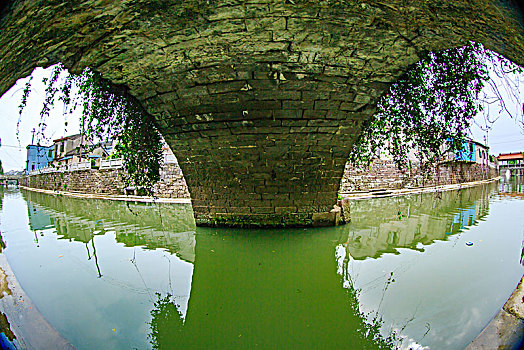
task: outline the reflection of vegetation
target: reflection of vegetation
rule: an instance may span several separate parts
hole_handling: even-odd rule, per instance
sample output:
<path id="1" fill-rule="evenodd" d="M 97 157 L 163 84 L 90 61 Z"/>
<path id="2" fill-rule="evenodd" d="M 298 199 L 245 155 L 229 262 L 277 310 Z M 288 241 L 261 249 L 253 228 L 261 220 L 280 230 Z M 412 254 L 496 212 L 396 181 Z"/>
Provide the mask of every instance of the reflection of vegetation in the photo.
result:
<path id="1" fill-rule="evenodd" d="M 179 306 L 174 303 L 171 294 L 162 297 L 160 293 L 156 293 L 157 299 L 154 303 L 154 307 L 151 312 L 152 320 L 150 323 L 150 332 L 148 336 L 153 349 L 184 348 L 193 344 L 191 337 L 195 334 L 191 324 L 185 326 L 183 314 L 179 311 Z M 392 332 L 389 336 L 384 337 L 380 332 L 383 322 L 378 313 L 371 317 L 371 313 L 365 314 L 359 310 L 358 296 L 359 292 L 350 287 L 347 294 L 349 305 L 349 310 L 344 308 L 344 312 L 349 312 L 356 319 L 360 320 L 359 326 L 354 330 L 360 338 L 361 346 L 358 348 L 365 349 L 393 349 L 398 342 L 396 333 Z M 276 343 L 274 347 L 278 347 Z"/>
<path id="2" fill-rule="evenodd" d="M 4 190 L 2 186 L 0 184 L 0 211 L 2 210 L 3 200 Z M 6 247 L 6 246 L 5 242 L 4 242 L 0 231 L 0 248 L 1 246 L 0 252 L 2 252 Z"/>
<path id="3" fill-rule="evenodd" d="M 10 324 L 5 314 L 1 312 L 0 313 L 0 331 L 4 333 L 7 338 L 11 341 L 12 341 L 17 338 L 16 337 L 10 328 Z"/>
<path id="4" fill-rule="evenodd" d="M 372 311 L 366 313 L 361 311 L 359 302 L 360 298 L 361 289 L 356 289 L 354 285 L 353 280 L 350 274 L 350 256 L 343 250 L 337 250 L 336 256 L 338 267 L 338 273 L 342 278 L 342 285 L 347 289 L 352 312 L 358 318 L 363 320 L 362 327 L 357 328 L 357 332 L 375 343 L 379 349 L 390 349 L 397 348 L 400 342 L 397 331 L 391 330 L 389 334 L 385 336 L 380 332 L 384 322 L 379 314 L 380 304 L 378 310 Z M 383 289 L 381 304 L 387 290 L 392 283 L 395 282 L 392 272 Z"/>
<path id="5" fill-rule="evenodd" d="M 522 243 L 521 255 L 520 259 L 520 263 L 524 266 L 524 239 Z"/>
<path id="6" fill-rule="evenodd" d="M 347 246 L 353 258 L 362 259 L 369 257 L 377 258 L 384 253 L 396 253 L 399 247 L 420 250 L 419 244 L 428 245 L 437 240 L 447 240 L 450 236 L 461 232 L 465 227 L 474 225 L 484 216 L 488 213 L 489 197 L 494 191 L 496 184 L 491 184 L 455 191 L 449 191 L 436 194 L 423 194 L 408 196 L 383 198 L 363 201 L 354 201 L 351 205 L 352 222 L 349 226 L 350 231 Z"/>
<path id="7" fill-rule="evenodd" d="M 169 344 L 172 346 L 179 344 L 179 338 L 183 336 L 183 316 L 179 311 L 177 305 L 173 303 L 171 294 L 162 297 L 160 293 L 156 293 L 157 297 L 157 301 L 154 302 L 154 309 L 151 311 L 152 321 L 150 322 L 151 332 L 148 336 L 150 340 L 151 344 L 154 349 L 159 349 L 161 344 Z"/>
<path id="8" fill-rule="evenodd" d="M 146 249 L 153 249 L 162 248 L 177 254 L 185 260 L 194 261 L 194 232 L 195 226 L 190 205 L 179 204 L 169 205 L 132 204 L 112 201 L 54 196 L 35 192 L 24 192 L 24 196 L 30 202 L 29 206 L 40 209 L 39 212 L 30 212 L 30 218 L 37 217 L 43 213 L 50 218 L 50 222 L 55 226 L 58 234 L 61 238 L 87 243 L 97 234 L 103 235 L 108 231 L 114 231 L 116 235 L 116 240 L 128 246 L 142 246 Z"/>
<path id="9" fill-rule="evenodd" d="M 373 312 L 365 313 L 360 310 L 359 298 L 360 290 L 354 289 L 352 285 L 348 290 L 349 301 L 351 306 L 351 310 L 355 316 L 363 320 L 361 327 L 357 328 L 357 332 L 365 339 L 371 342 L 378 349 L 394 349 L 398 341 L 397 335 L 393 330 L 388 336 L 383 336 L 380 331 L 384 322 L 383 321 L 378 312 L 372 313 Z"/>

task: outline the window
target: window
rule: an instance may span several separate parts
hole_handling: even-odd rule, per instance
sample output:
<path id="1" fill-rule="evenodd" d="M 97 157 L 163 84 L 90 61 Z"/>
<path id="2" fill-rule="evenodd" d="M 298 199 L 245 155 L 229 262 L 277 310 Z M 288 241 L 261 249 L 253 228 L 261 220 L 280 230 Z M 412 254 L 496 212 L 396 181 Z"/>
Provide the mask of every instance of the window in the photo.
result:
<path id="1" fill-rule="evenodd" d="M 53 152 L 52 150 L 49 150 L 48 155 L 49 158 L 52 158 Z"/>
<path id="2" fill-rule="evenodd" d="M 60 146 L 60 152 L 64 152 L 64 143 L 61 143 Z"/>

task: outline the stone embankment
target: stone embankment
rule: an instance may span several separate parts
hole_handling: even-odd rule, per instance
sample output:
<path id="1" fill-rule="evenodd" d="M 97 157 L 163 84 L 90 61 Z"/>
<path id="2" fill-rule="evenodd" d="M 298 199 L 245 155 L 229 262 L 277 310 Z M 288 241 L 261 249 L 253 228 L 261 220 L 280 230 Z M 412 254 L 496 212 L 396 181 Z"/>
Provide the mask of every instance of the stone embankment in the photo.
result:
<path id="1" fill-rule="evenodd" d="M 400 194 L 419 188 L 427 188 L 480 181 L 494 178 L 498 175 L 496 169 L 473 163 L 451 163 L 440 166 L 438 170 L 423 174 L 415 163 L 407 172 L 400 172 L 392 161 L 376 160 L 368 168 L 358 168 L 347 165 L 340 187 L 340 194 L 345 197 L 361 197 L 371 193 L 378 195 L 377 191 L 387 191 Z M 130 196 L 134 199 L 141 191 L 125 185 L 122 168 L 118 169 L 86 170 L 71 172 L 60 172 L 26 176 L 20 180 L 20 184 L 27 188 L 76 193 L 83 193 L 95 195 L 109 195 L 116 198 L 127 198 L 121 196 Z M 190 195 L 180 167 L 176 163 L 164 165 L 161 169 L 160 180 L 155 186 L 155 195 L 159 198 L 184 198 L 189 199 Z"/>
<path id="2" fill-rule="evenodd" d="M 66 192 L 116 196 L 128 195 L 135 196 L 140 195 L 140 189 L 126 186 L 124 179 L 124 171 L 122 167 L 117 169 L 85 170 L 70 172 L 60 172 L 41 174 L 23 177 L 20 181 L 20 184 L 27 188 Z M 189 198 L 189 194 L 185 180 L 179 167 L 176 163 L 164 165 L 161 169 L 160 174 L 161 179 L 155 186 L 155 194 L 160 198 Z"/>
<path id="3" fill-rule="evenodd" d="M 477 163 L 457 162 L 449 162 L 441 164 L 436 168 L 424 173 L 417 162 L 410 162 L 409 167 L 406 171 L 402 172 L 396 168 L 394 161 L 390 160 L 376 160 L 368 167 L 354 167 L 347 163 L 341 183 L 340 192 L 345 193 L 363 191 L 372 191 L 380 189 L 398 189 L 428 187 L 464 183 L 490 179 L 498 176 L 497 169 Z"/>

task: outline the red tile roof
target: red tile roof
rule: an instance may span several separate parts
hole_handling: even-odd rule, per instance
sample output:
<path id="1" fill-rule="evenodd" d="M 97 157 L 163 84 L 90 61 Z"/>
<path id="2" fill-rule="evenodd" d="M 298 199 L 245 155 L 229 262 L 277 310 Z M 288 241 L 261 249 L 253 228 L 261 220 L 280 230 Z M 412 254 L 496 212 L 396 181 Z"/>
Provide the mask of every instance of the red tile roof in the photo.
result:
<path id="1" fill-rule="evenodd" d="M 498 154 L 500 155 L 496 158 L 500 161 L 505 160 L 514 160 L 523 159 L 523 153 L 519 152 L 515 152 L 517 153 L 508 153 Z"/>

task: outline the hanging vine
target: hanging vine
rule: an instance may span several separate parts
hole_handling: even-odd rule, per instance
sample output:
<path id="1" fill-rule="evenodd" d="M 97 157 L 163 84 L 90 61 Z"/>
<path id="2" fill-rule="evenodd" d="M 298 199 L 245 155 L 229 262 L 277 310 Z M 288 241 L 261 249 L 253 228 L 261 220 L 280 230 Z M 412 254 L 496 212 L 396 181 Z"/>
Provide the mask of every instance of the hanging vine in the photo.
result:
<path id="1" fill-rule="evenodd" d="M 409 152 L 414 152 L 424 171 L 444 159 L 447 152 L 461 150 L 464 146 L 463 140 L 467 137 L 475 116 L 484 110 L 485 101 L 481 93 L 486 82 L 490 82 L 488 71 L 488 63 L 497 63 L 500 72 L 521 69 L 501 59 L 495 54 L 484 49 L 481 44 L 470 43 L 464 47 L 428 53 L 394 84 L 378 103 L 377 113 L 365 126 L 362 134 L 353 147 L 349 160 L 356 164 L 368 164 L 375 158 L 379 158 L 381 152 L 389 154 L 401 170 L 407 168 Z M 504 101 L 501 96 L 497 101 L 503 106 Z"/>
<path id="2" fill-rule="evenodd" d="M 60 80 L 60 75 L 65 69 L 60 64 L 53 67 L 50 77 L 43 80 L 46 86 L 44 103 L 40 113 L 40 121 L 38 131 L 39 140 L 43 138 L 46 125 L 45 120 L 57 99 L 66 105 L 65 113 L 69 114 L 81 107 L 80 131 L 85 141 L 83 147 L 87 144 L 94 148 L 97 143 L 117 139 L 116 150 L 117 154 L 122 157 L 126 174 L 124 178 L 126 185 L 140 187 L 147 195 L 153 195 L 153 186 L 158 181 L 162 158 L 161 137 L 154 124 L 153 118 L 145 112 L 139 103 L 124 88 L 112 85 L 98 73 L 88 68 L 84 69 L 79 75 L 70 74 L 64 79 Z M 19 108 L 20 116 L 26 104 L 31 88 L 31 80 L 26 85 Z M 78 89 L 78 93 L 72 92 Z"/>

